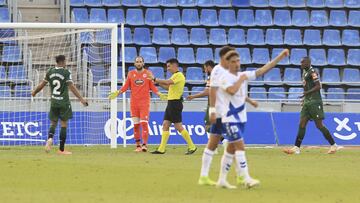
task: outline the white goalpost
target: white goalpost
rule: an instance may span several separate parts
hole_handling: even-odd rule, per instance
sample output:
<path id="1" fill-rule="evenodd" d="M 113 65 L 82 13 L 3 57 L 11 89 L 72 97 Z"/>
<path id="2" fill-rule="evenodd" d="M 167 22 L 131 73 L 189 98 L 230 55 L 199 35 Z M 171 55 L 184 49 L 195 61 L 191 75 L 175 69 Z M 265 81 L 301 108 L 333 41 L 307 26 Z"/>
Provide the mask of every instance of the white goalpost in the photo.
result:
<path id="1" fill-rule="evenodd" d="M 72 145 L 108 145 L 112 148 L 116 148 L 118 135 L 122 137 L 124 148 L 126 144 L 126 95 L 122 94 L 122 122 L 118 124 L 118 99 L 108 100 L 106 94 L 117 90 L 119 85 L 125 81 L 125 62 L 124 25 L 110 24 L 76 23 L 0 23 L 0 127 L 0 146 L 29 145 L 38 145 L 43 144 L 47 138 L 50 122 L 48 116 L 50 105 L 50 95 L 48 86 L 35 97 L 31 97 L 31 92 L 43 79 L 48 69 L 56 65 L 55 59 L 56 55 L 66 55 L 67 69 L 71 71 L 72 79 L 82 95 L 88 99 L 89 106 L 84 108 L 70 91 L 69 93 L 74 117 L 68 121 L 68 137 L 66 143 Z M 118 44 L 121 45 L 121 58 L 122 64 L 118 68 Z M 55 137 L 55 143 L 57 143 L 58 128 Z M 121 71 L 122 78 L 117 78 Z M 119 33 L 122 38 L 117 38 Z"/>

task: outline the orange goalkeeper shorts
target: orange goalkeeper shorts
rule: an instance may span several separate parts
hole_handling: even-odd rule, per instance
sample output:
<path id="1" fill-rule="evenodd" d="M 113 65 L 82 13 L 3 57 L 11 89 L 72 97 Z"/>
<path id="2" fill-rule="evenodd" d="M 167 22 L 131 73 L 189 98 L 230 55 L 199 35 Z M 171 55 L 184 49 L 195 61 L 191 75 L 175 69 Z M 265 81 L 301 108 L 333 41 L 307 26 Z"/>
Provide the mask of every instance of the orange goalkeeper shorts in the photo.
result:
<path id="1" fill-rule="evenodd" d="M 142 104 L 138 105 L 140 104 L 132 104 L 131 107 L 131 117 L 136 117 L 141 119 L 139 120 L 144 120 L 148 121 L 149 119 L 149 117 L 150 105 Z"/>

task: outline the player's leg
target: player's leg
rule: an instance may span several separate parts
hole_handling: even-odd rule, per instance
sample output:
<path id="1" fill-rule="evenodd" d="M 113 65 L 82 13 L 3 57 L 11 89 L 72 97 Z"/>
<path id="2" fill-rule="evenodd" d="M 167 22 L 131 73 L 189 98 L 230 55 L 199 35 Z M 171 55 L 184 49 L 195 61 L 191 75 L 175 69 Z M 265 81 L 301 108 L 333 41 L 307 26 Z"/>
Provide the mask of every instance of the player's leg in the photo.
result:
<path id="1" fill-rule="evenodd" d="M 236 189 L 236 186 L 234 186 L 228 183 L 227 178 L 228 173 L 230 170 L 234 157 L 235 150 L 233 142 L 232 144 L 230 141 L 226 149 L 226 150 L 223 155 L 221 161 L 219 178 L 216 184 L 217 187 L 222 188 L 232 189 Z"/>
<path id="2" fill-rule="evenodd" d="M 134 125 L 134 136 L 136 147 L 135 151 L 137 152 L 141 152 L 140 136 L 140 110 L 138 106 L 138 105 L 131 103 L 131 115 Z"/>
<path id="3" fill-rule="evenodd" d="M 53 144 L 53 139 L 58 121 L 60 114 L 60 108 L 53 106 L 51 106 L 50 109 L 49 114 L 49 118 L 51 123 L 49 129 L 47 142 L 46 140 L 45 151 L 46 153 L 50 152 L 52 144 Z"/>
<path id="4" fill-rule="evenodd" d="M 61 127 L 60 132 L 59 141 L 60 139 L 60 144 L 58 154 L 65 155 L 71 155 L 72 153 L 68 151 L 65 150 L 65 146 L 67 135 L 67 120 L 60 120 Z"/>
<path id="5" fill-rule="evenodd" d="M 143 152 L 147 152 L 147 148 L 149 133 L 148 126 L 149 114 L 149 110 L 150 106 L 149 105 L 145 105 L 141 107 L 140 112 L 140 123 L 142 130 L 142 141 L 143 143 L 141 147 Z"/>
<path id="6" fill-rule="evenodd" d="M 320 120 L 315 120 L 316 127 L 320 130 L 325 138 L 329 143 L 331 146 L 328 152 L 328 154 L 332 154 L 336 153 L 336 152 L 338 149 L 338 147 L 335 142 L 329 131 L 323 124 L 323 120 L 319 119 Z"/>
<path id="7" fill-rule="evenodd" d="M 188 145 L 188 148 L 186 153 L 184 154 L 189 155 L 190 155 L 194 153 L 197 149 L 197 148 L 193 142 L 188 131 L 184 128 L 182 122 L 177 122 L 175 123 L 174 124 L 175 128 L 181 135 Z"/>
<path id="8" fill-rule="evenodd" d="M 171 124 L 171 121 L 167 120 L 164 120 L 162 126 L 163 126 L 162 129 L 161 142 L 157 150 L 156 150 L 150 153 L 155 154 L 164 154 L 166 150 L 166 146 L 170 135 L 169 129 Z M 165 119 L 166 117 L 166 111 L 165 113 Z"/>

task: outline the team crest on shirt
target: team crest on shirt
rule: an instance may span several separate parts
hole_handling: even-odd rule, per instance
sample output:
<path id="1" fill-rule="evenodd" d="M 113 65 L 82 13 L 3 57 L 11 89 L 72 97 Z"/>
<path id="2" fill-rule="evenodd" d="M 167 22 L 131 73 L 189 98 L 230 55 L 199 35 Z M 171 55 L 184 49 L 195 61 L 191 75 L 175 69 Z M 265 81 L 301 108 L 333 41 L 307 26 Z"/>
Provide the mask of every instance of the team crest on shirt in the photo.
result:
<path id="1" fill-rule="evenodd" d="M 135 84 L 138 86 L 142 86 L 144 84 L 144 80 L 140 79 L 136 79 L 138 80 L 135 80 Z"/>

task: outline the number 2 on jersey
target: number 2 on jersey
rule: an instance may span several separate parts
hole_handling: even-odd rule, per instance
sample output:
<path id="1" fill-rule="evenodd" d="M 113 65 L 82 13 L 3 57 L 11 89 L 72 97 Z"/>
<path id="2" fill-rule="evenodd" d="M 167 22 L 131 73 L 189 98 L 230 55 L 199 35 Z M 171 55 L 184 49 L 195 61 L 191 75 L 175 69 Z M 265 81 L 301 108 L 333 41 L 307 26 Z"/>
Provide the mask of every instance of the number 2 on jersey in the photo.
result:
<path id="1" fill-rule="evenodd" d="M 61 84 L 59 80 L 53 80 L 52 84 L 54 85 L 53 92 L 54 95 L 59 95 L 62 93 L 58 90 L 61 88 Z"/>

